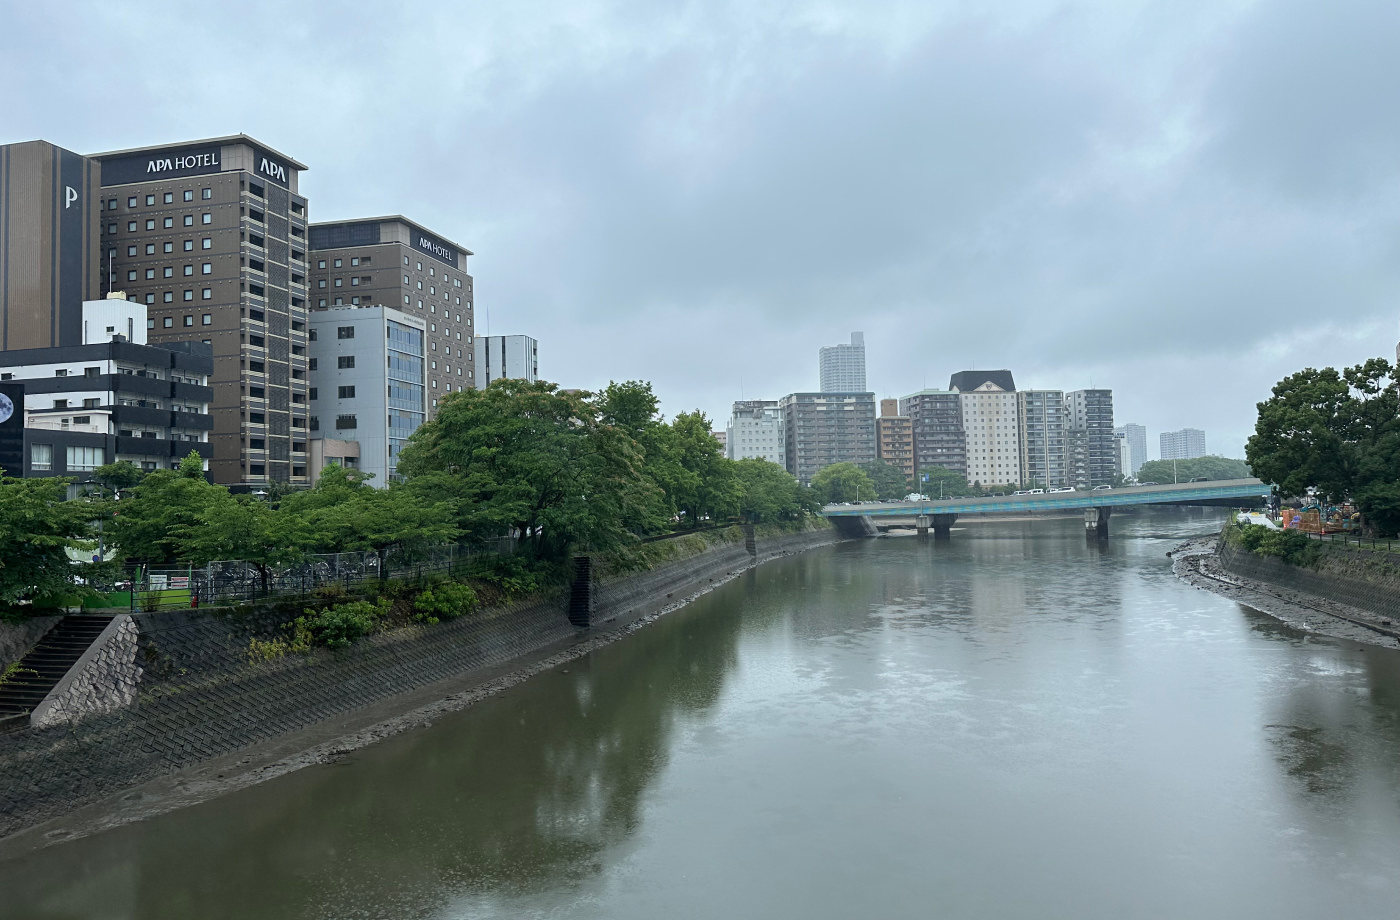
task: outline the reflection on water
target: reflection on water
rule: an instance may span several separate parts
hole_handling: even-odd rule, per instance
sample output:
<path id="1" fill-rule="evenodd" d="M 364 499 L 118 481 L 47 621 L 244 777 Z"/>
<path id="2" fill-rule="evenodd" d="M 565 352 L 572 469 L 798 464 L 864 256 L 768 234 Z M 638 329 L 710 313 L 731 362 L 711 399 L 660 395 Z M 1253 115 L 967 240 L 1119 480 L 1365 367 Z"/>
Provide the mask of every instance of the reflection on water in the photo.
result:
<path id="1" fill-rule="evenodd" d="M 1212 525 L 1199 511 L 1115 516 L 1109 546 L 1085 541 L 1080 521 L 970 523 L 945 543 L 903 538 L 848 544 L 768 564 L 619 643 L 472 708 L 329 765 L 303 771 L 218 801 L 0 865 L 0 917 L 1084 917 L 1395 917 L 1400 911 L 1400 660 L 1394 652 L 1314 638 L 1173 579 L 1165 550 Z"/>

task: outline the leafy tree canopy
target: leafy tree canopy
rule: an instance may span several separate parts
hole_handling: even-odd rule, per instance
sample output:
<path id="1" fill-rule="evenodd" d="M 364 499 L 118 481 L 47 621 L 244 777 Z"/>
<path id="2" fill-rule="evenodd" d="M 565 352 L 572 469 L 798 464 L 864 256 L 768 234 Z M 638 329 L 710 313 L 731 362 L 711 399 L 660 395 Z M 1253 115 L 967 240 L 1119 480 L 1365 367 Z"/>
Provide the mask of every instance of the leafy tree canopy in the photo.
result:
<path id="1" fill-rule="evenodd" d="M 915 490 L 933 499 L 976 496 L 982 494 L 982 490 L 969 485 L 964 476 L 941 466 L 936 465 L 921 469 L 916 477 Z"/>
<path id="2" fill-rule="evenodd" d="M 77 577 L 85 574 L 85 566 L 73 565 L 66 550 L 89 536 L 90 508 L 84 502 L 66 501 L 67 479 L 37 478 L 27 479 L 0 477 L 0 603 L 8 604 L 71 592 Z"/>
<path id="3" fill-rule="evenodd" d="M 812 479 L 811 488 L 822 504 L 841 502 L 872 501 L 877 497 L 874 483 L 868 474 L 855 464 L 846 462 L 830 465 L 819 471 Z"/>
<path id="4" fill-rule="evenodd" d="M 745 518 L 758 523 L 799 518 L 805 513 L 819 511 L 820 505 L 813 490 L 804 487 L 783 468 L 767 460 L 752 458 L 732 462 L 734 474 L 743 490 L 738 512 Z"/>
<path id="5" fill-rule="evenodd" d="M 209 483 L 205 478 L 202 459 L 192 451 L 181 463 L 178 470 L 157 470 L 146 475 L 118 505 L 110 524 L 109 536 L 129 558 L 146 562 L 164 562 L 182 558 L 182 535 L 198 523 L 201 514 L 207 506 L 228 496 L 227 488 Z"/>
<path id="6" fill-rule="evenodd" d="M 882 500 L 891 499 L 901 499 L 910 492 L 909 483 L 901 469 L 879 459 L 859 465 L 861 469 L 868 475 L 873 484 L 878 498 Z"/>
<path id="7" fill-rule="evenodd" d="M 1173 476 L 1173 460 L 1157 460 L 1144 463 L 1136 477 L 1139 482 L 1147 481 L 1168 484 L 1175 482 L 1186 482 L 1193 478 L 1206 477 L 1212 480 L 1224 480 L 1252 477 L 1249 465 L 1245 461 L 1216 455 L 1175 460 L 1175 480 Z"/>

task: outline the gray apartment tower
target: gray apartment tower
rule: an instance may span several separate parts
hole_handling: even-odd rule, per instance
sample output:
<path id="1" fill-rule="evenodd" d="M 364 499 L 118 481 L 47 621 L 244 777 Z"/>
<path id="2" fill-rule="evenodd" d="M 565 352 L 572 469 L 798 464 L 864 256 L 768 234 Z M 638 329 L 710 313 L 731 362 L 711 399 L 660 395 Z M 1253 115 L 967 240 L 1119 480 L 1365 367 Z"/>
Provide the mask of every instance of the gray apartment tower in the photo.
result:
<path id="1" fill-rule="evenodd" d="M 147 306 L 149 342 L 156 345 L 187 340 L 211 345 L 214 356 L 211 473 L 216 482 L 253 487 L 275 482 L 307 485 L 307 200 L 298 193 L 298 178 L 306 166 L 250 137 L 238 135 L 95 154 L 90 157 L 101 164 L 100 265 L 102 293 L 121 292 Z"/>
<path id="2" fill-rule="evenodd" d="M 1065 396 L 1067 437 L 1066 437 L 1068 485 L 1083 489 L 1112 484 L 1114 475 L 1118 472 L 1118 450 L 1114 436 L 1112 391 L 1108 389 L 1086 389 L 1069 392 Z"/>
<path id="3" fill-rule="evenodd" d="M 915 474 L 936 465 L 965 476 L 967 471 L 967 443 L 963 425 L 962 409 L 958 393 L 933 389 L 925 389 L 900 399 L 898 405 L 900 415 L 910 417 L 913 437 Z"/>
<path id="4" fill-rule="evenodd" d="M 1147 459 L 1147 430 L 1144 426 L 1133 423 L 1128 423 L 1115 429 L 1115 435 L 1122 435 L 1127 444 L 1128 464 L 1123 470 L 1125 476 L 1135 476 Z"/>
<path id="5" fill-rule="evenodd" d="M 99 211 L 105 206 L 101 196 L 100 166 L 95 161 L 42 140 L 0 146 L 0 351 L 80 345 L 81 341 L 82 304 L 99 296 L 99 264 L 97 243 Z"/>
<path id="6" fill-rule="evenodd" d="M 1190 459 L 1206 455 L 1205 432 L 1199 429 L 1187 428 L 1177 431 L 1161 433 L 1159 437 L 1161 459 Z"/>
<path id="7" fill-rule="evenodd" d="M 875 394 L 870 392 L 858 393 L 792 393 L 779 400 L 784 432 L 786 469 L 801 482 L 808 483 L 824 467 L 838 463 L 848 462 L 859 464 L 873 461 L 877 455 Z"/>
<path id="8" fill-rule="evenodd" d="M 310 229 L 312 307 L 319 310 L 342 306 L 385 305 L 422 319 L 426 325 L 427 417 L 434 418 L 439 400 L 452 392 L 477 387 L 474 354 L 473 278 L 467 273 L 467 259 L 472 253 L 464 247 L 400 215 L 313 224 Z"/>
<path id="9" fill-rule="evenodd" d="M 521 335 L 504 336 L 476 336 L 474 342 L 474 359 L 477 388 L 484 388 L 494 380 L 508 378 L 536 382 L 538 378 L 538 343 L 533 337 Z"/>
<path id="10" fill-rule="evenodd" d="M 1057 390 L 1017 390 L 1021 429 L 1019 443 L 1022 479 L 1024 483 L 1033 487 L 1050 488 L 1062 488 L 1069 482 L 1066 452 L 1066 424 L 1068 413 L 1064 392 Z"/>
<path id="11" fill-rule="evenodd" d="M 820 349 L 820 391 L 826 393 L 857 393 L 866 391 L 866 370 L 863 332 L 852 332 L 850 345 L 825 346 Z"/>

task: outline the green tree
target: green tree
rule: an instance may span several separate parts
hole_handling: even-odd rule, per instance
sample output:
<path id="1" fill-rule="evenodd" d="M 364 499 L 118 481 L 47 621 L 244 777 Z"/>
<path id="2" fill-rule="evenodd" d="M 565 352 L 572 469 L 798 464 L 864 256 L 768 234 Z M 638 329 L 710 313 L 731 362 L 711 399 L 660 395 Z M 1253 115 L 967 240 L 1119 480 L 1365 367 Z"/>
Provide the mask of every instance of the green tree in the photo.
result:
<path id="1" fill-rule="evenodd" d="M 847 462 L 830 465 L 819 471 L 812 479 L 811 488 L 822 504 L 841 502 L 872 501 L 876 498 L 875 486 L 869 475 L 854 463 Z"/>
<path id="2" fill-rule="evenodd" d="M 451 492 L 462 529 L 473 537 L 515 533 L 538 556 L 558 557 L 576 542 L 600 549 L 628 540 L 630 527 L 644 527 L 654 519 L 656 488 L 643 472 L 643 456 L 634 439 L 614 426 L 601 424 L 597 407 L 582 393 L 560 391 L 555 384 L 509 379 L 496 381 L 483 390 L 467 390 L 451 394 L 440 403 L 438 416 L 415 432 L 401 458 L 399 470 L 409 478 L 444 473 L 456 480 Z"/>
<path id="3" fill-rule="evenodd" d="M 89 566 L 73 564 L 66 550 L 80 545 L 85 551 L 90 529 L 91 508 L 82 502 L 66 501 L 67 480 L 56 478 L 24 479 L 0 476 L 0 603 L 11 605 L 23 601 L 72 593 L 76 590 L 76 579 L 87 574 Z"/>
<path id="4" fill-rule="evenodd" d="M 783 468 L 767 460 L 751 458 L 733 462 L 734 473 L 743 490 L 738 512 L 746 519 L 755 522 L 770 522 L 800 518 L 805 514 L 819 510 L 820 504 L 812 490 L 803 486 Z"/>
<path id="5" fill-rule="evenodd" d="M 242 560 L 252 565 L 258 572 L 264 594 L 269 590 L 271 569 L 292 564 L 302 557 L 304 548 L 310 541 L 307 519 L 276 508 L 268 502 L 250 495 L 235 496 L 224 491 L 213 495 L 195 514 L 193 522 L 174 525 L 172 535 L 178 547 L 178 558 L 199 565 L 221 560 Z"/>
<path id="6" fill-rule="evenodd" d="M 178 470 L 159 470 L 146 475 L 116 507 L 107 534 L 128 558 L 146 562 L 172 561 L 182 557 L 180 535 L 198 522 L 200 513 L 211 503 L 227 497 L 229 492 L 222 486 L 211 484 L 205 479 L 202 459 L 194 451 L 181 462 Z"/>
<path id="7" fill-rule="evenodd" d="M 879 499 L 900 499 L 909 493 L 910 483 L 901 469 L 879 459 L 859 465 L 861 469 L 870 477 Z"/>
<path id="8" fill-rule="evenodd" d="M 931 499 L 975 496 L 981 494 L 982 490 L 969 485 L 964 476 L 942 466 L 934 465 L 921 470 L 916 477 L 916 491 L 929 496 Z"/>
<path id="9" fill-rule="evenodd" d="M 141 481 L 145 474 L 141 469 L 131 462 L 126 460 L 120 460 L 98 467 L 94 472 L 93 479 L 105 489 L 110 495 L 117 496 L 131 489 Z"/>
<path id="10" fill-rule="evenodd" d="M 722 518 L 737 514 L 743 495 L 743 489 L 735 474 L 732 462 L 723 457 L 722 448 L 712 433 L 709 420 L 701 411 L 678 414 L 671 424 L 676 460 L 687 474 L 685 487 L 674 496 L 675 507 L 685 512 L 691 525 L 696 526 L 703 517 Z"/>
<path id="11" fill-rule="evenodd" d="M 1175 480 L 1173 476 L 1173 460 L 1157 460 L 1144 463 L 1136 477 L 1139 482 L 1156 482 L 1160 484 L 1169 484 L 1175 481 L 1186 482 L 1192 478 L 1205 477 L 1213 481 L 1246 478 L 1253 476 L 1246 461 L 1215 455 L 1175 460 Z"/>

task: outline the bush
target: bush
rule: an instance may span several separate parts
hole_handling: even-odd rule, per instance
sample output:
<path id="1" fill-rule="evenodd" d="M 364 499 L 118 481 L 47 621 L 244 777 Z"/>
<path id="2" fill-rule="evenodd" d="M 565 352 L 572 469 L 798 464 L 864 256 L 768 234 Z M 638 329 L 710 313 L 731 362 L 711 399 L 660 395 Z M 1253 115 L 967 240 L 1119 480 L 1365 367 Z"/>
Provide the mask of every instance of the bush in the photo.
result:
<path id="1" fill-rule="evenodd" d="M 506 595 L 528 594 L 537 591 L 544 585 L 547 574 L 547 567 L 533 566 L 519 554 L 514 555 L 489 557 L 476 563 L 470 573 L 472 577 L 499 588 Z"/>
<path id="2" fill-rule="evenodd" d="M 373 631 L 379 620 L 388 614 L 391 604 L 386 598 L 375 602 L 364 600 L 341 603 L 318 611 L 309 608 L 291 624 L 294 634 L 291 650 L 297 651 L 299 645 L 306 647 L 312 642 L 331 648 L 345 647 Z"/>
<path id="3" fill-rule="evenodd" d="M 468 613 L 478 607 L 478 598 L 470 586 L 454 582 L 446 582 L 434 586 L 422 592 L 414 602 L 416 619 L 430 623 L 453 619 Z"/>
<path id="4" fill-rule="evenodd" d="M 1315 561 L 1318 551 L 1316 544 L 1304 532 L 1289 529 L 1275 530 L 1262 525 L 1240 524 L 1232 528 L 1226 537 L 1229 541 L 1254 554 L 1278 558 L 1289 564 L 1297 566 L 1307 566 Z"/>

